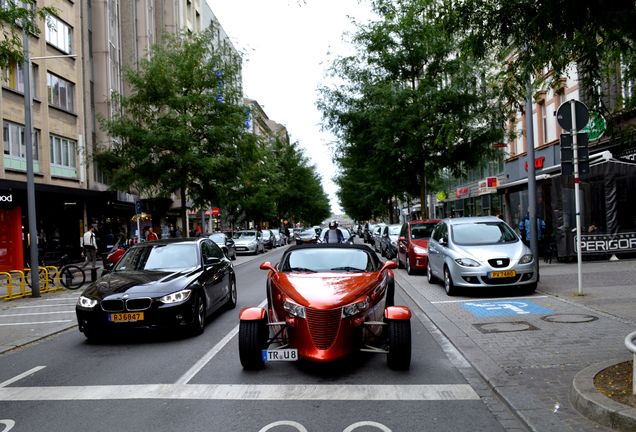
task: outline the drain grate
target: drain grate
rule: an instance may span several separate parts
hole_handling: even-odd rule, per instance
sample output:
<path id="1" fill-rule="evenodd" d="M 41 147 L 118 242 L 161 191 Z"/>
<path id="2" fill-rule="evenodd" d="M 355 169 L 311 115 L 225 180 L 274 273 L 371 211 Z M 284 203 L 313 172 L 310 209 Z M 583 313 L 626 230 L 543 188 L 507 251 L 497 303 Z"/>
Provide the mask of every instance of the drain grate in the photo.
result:
<path id="1" fill-rule="evenodd" d="M 547 322 L 556 323 L 585 323 L 594 321 L 599 319 L 597 316 L 586 314 L 553 314 L 541 317 L 541 319 Z"/>
<path id="2" fill-rule="evenodd" d="M 540 329 L 531 324 L 527 322 L 523 321 L 509 321 L 505 322 L 486 323 L 478 324 L 474 324 L 472 325 L 483 334 L 500 333 L 512 332 L 529 331 L 538 330 Z"/>

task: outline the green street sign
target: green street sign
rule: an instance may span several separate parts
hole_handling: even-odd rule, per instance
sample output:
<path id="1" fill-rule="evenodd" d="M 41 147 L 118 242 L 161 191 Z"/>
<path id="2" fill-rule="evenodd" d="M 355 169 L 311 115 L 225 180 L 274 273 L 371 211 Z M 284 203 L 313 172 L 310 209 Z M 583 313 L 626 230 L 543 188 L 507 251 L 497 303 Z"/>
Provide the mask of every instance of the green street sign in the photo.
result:
<path id="1" fill-rule="evenodd" d="M 589 141 L 593 141 L 597 140 L 601 138 L 605 131 L 607 126 L 606 121 L 603 116 L 596 112 L 591 112 L 589 120 L 585 128 L 583 128 L 580 132 L 588 133 L 588 137 Z"/>

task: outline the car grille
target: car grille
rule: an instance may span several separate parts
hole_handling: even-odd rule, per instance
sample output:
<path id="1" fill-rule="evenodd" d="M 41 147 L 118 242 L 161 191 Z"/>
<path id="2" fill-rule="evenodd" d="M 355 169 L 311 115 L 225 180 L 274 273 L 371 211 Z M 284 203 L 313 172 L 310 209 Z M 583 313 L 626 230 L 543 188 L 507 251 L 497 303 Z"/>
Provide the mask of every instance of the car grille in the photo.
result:
<path id="1" fill-rule="evenodd" d="M 125 300 L 121 299 L 114 299 L 102 300 L 101 305 L 102 309 L 106 312 L 121 312 L 126 310 L 131 311 L 139 311 L 148 309 L 151 305 L 152 301 L 150 298 L 136 298 L 132 299 Z"/>
<path id="2" fill-rule="evenodd" d="M 494 268 L 503 268 L 509 266 L 510 260 L 509 258 L 494 258 L 496 259 L 492 259 L 488 260 L 488 263 Z"/>
<path id="3" fill-rule="evenodd" d="M 328 349 L 333 343 L 337 334 L 341 315 L 341 309 L 320 310 L 307 308 L 306 311 L 308 324 L 311 337 L 315 346 L 320 349 Z"/>
<path id="4" fill-rule="evenodd" d="M 481 278 L 484 283 L 490 285 L 508 285 L 517 283 L 519 280 L 521 275 L 517 273 L 517 275 L 513 277 L 501 278 L 490 278 L 483 276 Z"/>

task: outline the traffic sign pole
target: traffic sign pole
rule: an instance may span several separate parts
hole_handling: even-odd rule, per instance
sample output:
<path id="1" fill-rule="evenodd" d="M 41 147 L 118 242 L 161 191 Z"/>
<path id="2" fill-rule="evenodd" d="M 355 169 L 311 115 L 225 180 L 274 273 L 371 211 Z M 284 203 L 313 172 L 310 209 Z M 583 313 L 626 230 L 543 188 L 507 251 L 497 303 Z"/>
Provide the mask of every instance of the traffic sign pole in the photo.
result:
<path id="1" fill-rule="evenodd" d="M 576 226 L 577 252 L 577 263 L 578 285 L 578 295 L 583 295 L 582 288 L 582 262 L 581 239 L 581 225 L 580 202 L 579 194 L 580 186 L 578 154 L 577 122 L 576 117 L 575 100 L 570 100 L 571 113 L 572 129 L 571 131 L 573 144 L 573 162 L 574 176 L 575 198 Z"/>

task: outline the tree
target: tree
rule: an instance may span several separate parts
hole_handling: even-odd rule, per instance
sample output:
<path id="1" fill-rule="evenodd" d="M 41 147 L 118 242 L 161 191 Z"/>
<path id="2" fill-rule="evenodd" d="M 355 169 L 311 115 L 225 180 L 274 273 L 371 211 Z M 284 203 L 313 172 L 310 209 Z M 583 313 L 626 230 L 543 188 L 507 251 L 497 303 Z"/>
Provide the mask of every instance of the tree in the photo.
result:
<path id="1" fill-rule="evenodd" d="M 252 143 L 247 136 L 244 125 L 246 113 L 241 103 L 240 65 L 230 52 L 213 46 L 214 30 L 210 29 L 198 34 L 167 35 L 161 44 L 154 45 L 149 58 L 141 61 L 138 70 L 127 69 L 124 76 L 131 89 L 129 96 L 115 95 L 113 102 L 121 107 L 120 114 L 110 119 L 102 119 L 102 124 L 115 141 L 114 147 L 102 147 L 94 158 L 110 177 L 110 185 L 113 189 L 130 191 L 152 197 L 168 197 L 179 190 L 181 198 L 183 226 L 186 226 L 186 195 L 199 207 L 206 207 L 223 199 L 224 195 L 243 180 L 240 173 L 242 156 L 253 154 Z"/>
<path id="2" fill-rule="evenodd" d="M 11 61 L 21 65 L 24 61 L 24 55 L 22 35 L 24 31 L 31 35 L 38 36 L 40 32 L 38 25 L 38 18 L 45 19 L 48 14 L 55 13 L 55 8 L 49 7 L 36 8 L 36 0 L 4 0 L 0 6 L 0 23 L 3 29 L 3 37 L 0 41 L 0 68 L 6 68 Z"/>
<path id="3" fill-rule="evenodd" d="M 428 0 L 395 1 L 377 0 L 372 4 L 380 19 L 365 26 L 359 26 L 353 40 L 358 49 L 356 55 L 338 59 L 333 63 L 332 72 L 346 84 L 322 89 L 322 99 L 319 103 L 328 128 L 332 129 L 340 138 L 335 156 L 343 171 L 339 183 L 342 188 L 364 186 L 364 194 L 388 209 L 395 194 L 413 194 L 415 185 L 423 205 L 428 194 L 428 185 L 436 180 L 443 168 L 461 175 L 485 158 L 493 156 L 492 144 L 501 140 L 505 116 L 491 58 L 481 59 L 459 50 L 462 34 L 448 35 L 437 7 L 439 2 Z M 358 206 L 357 210 L 345 207 L 347 212 L 361 219 L 373 215 L 374 209 Z M 362 190 L 340 190 L 343 201 L 351 203 Z"/>

